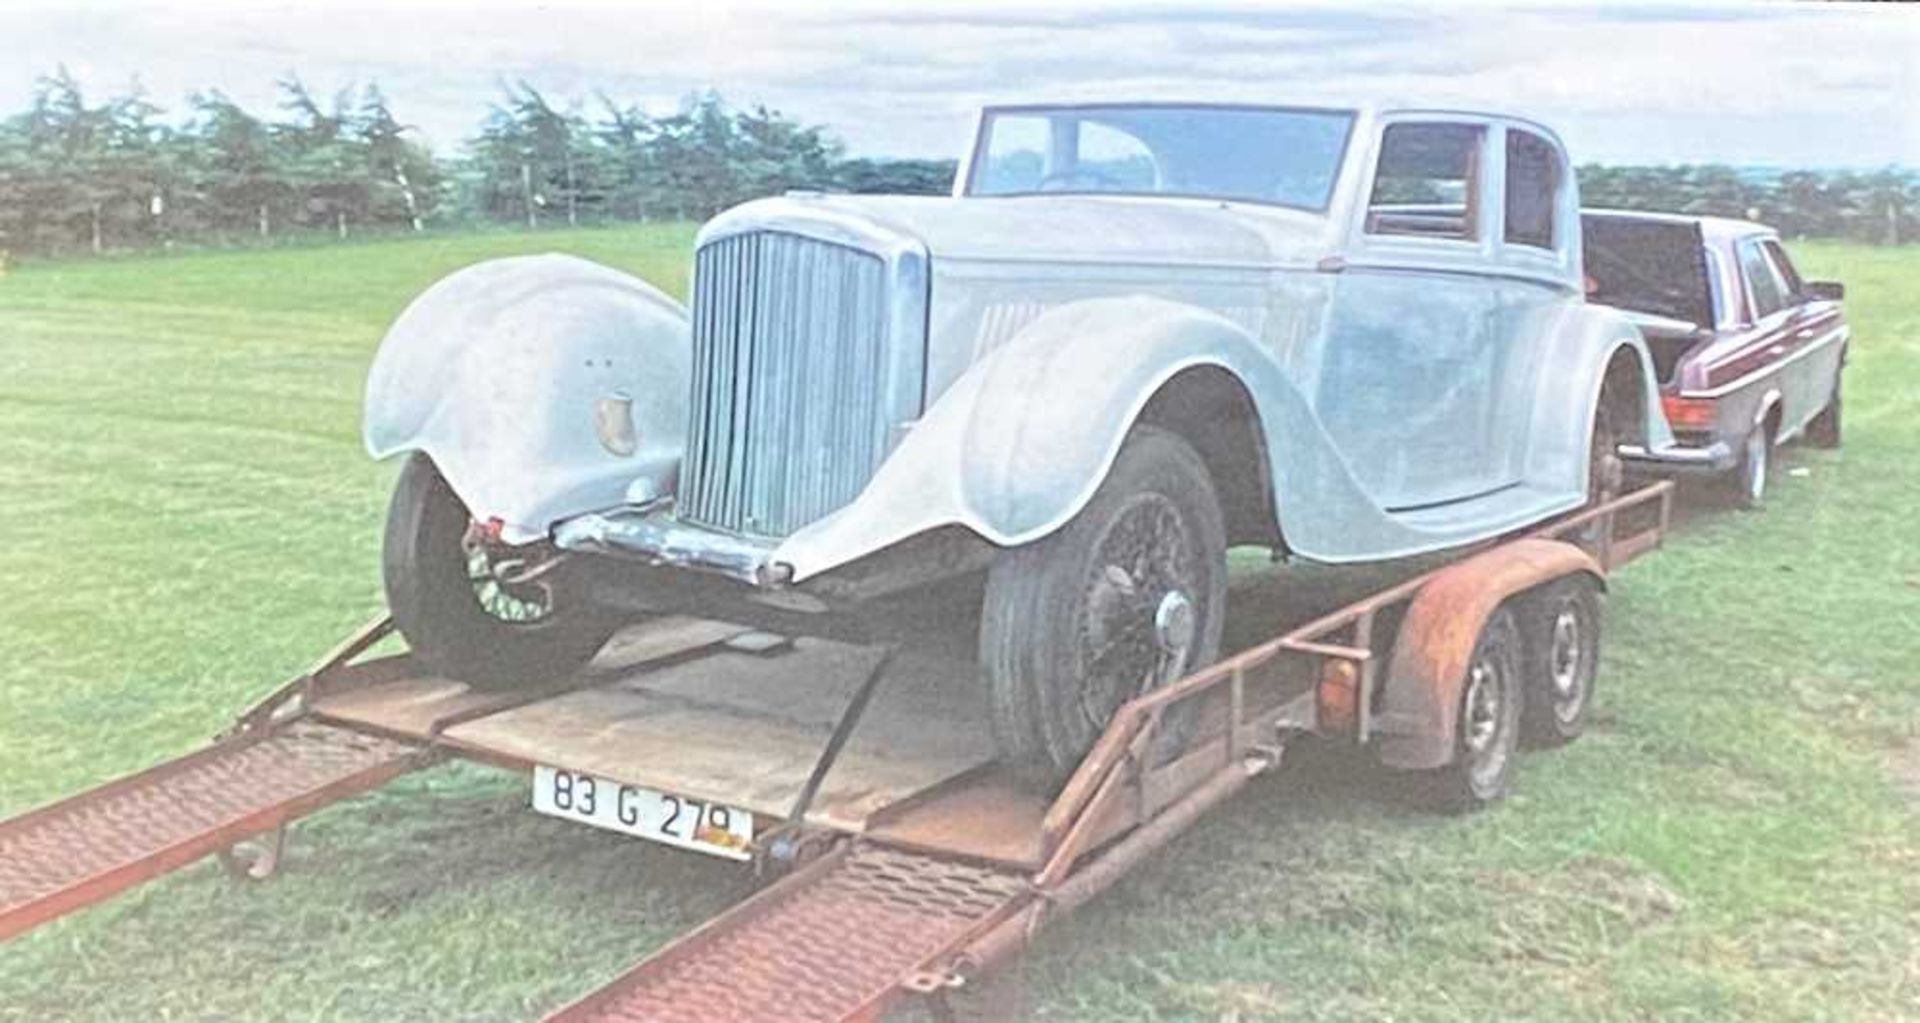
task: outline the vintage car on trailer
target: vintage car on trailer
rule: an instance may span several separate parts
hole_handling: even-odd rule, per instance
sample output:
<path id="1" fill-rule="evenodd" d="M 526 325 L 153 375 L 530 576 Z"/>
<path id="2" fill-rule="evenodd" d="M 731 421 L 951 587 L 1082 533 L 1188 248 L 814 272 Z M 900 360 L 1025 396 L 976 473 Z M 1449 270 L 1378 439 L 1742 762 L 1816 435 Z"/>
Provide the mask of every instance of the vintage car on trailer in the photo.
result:
<path id="1" fill-rule="evenodd" d="M 594 654 L 623 612 L 688 611 L 800 634 L 917 635 L 895 613 L 928 590 L 967 594 L 978 613 L 953 616 L 973 637 L 1004 758 L 1040 780 L 1072 767 L 1121 703 L 1215 658 L 1220 650 L 1229 545 L 1258 545 L 1318 563 L 1374 562 L 1475 544 L 1577 508 L 1618 483 L 1620 443 L 1649 459 L 1682 457 L 1660 408 L 1656 362 L 1629 316 L 1585 299 L 1577 192 L 1564 147 L 1549 129 L 1512 116 L 1445 110 L 1135 103 L 987 108 L 951 197 L 791 194 L 723 212 L 699 232 L 689 306 L 615 270 L 558 255 L 492 261 L 450 275 L 417 298 L 385 336 L 368 379 L 364 438 L 374 456 L 409 454 L 390 507 L 383 567 L 393 616 L 419 658 L 483 686 L 568 671 Z M 1520 697 L 1474 696 L 1469 715 L 1508 724 Z"/>
<path id="2" fill-rule="evenodd" d="M 1665 412 L 1681 447 L 1693 457 L 1663 452 L 1657 469 L 1718 473 L 1728 495 L 1741 506 L 1756 507 L 1764 500 L 1773 447 L 1802 436 L 1819 447 L 1838 447 L 1841 441 L 1841 384 L 1850 332 L 1841 308 L 1842 284 L 1802 279 L 1772 228 L 1732 219 L 1590 209 L 1582 215 L 1589 300 L 1622 308 L 1641 327 L 1653 357 Z M 1631 462 L 1642 454 L 1630 446 L 1623 452 Z"/>

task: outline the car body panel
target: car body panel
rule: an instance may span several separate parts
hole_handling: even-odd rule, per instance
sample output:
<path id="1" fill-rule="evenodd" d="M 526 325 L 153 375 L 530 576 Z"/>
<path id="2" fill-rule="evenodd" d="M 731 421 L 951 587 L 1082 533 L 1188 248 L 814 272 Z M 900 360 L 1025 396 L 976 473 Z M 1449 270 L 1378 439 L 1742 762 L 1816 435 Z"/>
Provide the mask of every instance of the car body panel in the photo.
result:
<path id="1" fill-rule="evenodd" d="M 1087 503 L 1153 394 L 1184 371 L 1209 366 L 1233 376 L 1249 395 L 1279 529 L 1293 555 L 1337 563 L 1395 558 L 1481 541 L 1580 505 L 1588 494 L 1588 437 L 1606 368 L 1623 351 L 1646 373 L 1645 418 L 1626 427 L 1649 452 L 1671 449 L 1642 338 L 1621 312 L 1583 302 L 1575 189 L 1566 171 L 1549 199 L 1560 226 L 1550 245 L 1506 243 L 1500 153 L 1510 131 L 1533 134 L 1567 164 L 1551 131 L 1511 117 L 1427 110 L 1359 111 L 1325 212 L 1258 203 L 1129 195 L 1048 195 L 930 198 L 798 195 L 737 206 L 702 229 L 700 245 L 762 231 L 804 237 L 905 265 L 925 259 L 925 293 L 888 295 L 892 331 L 924 315 L 920 412 L 892 423 L 891 447 L 853 498 L 782 536 L 741 535 L 679 518 L 673 501 L 687 439 L 688 346 L 706 329 L 657 293 L 604 268 L 526 266 L 549 281 L 520 302 L 460 274 L 425 294 L 388 336 L 407 375 L 377 366 L 369 391 L 369 450 L 427 449 L 478 516 L 503 517 L 520 538 L 549 534 L 565 547 L 702 570 L 758 585 L 800 583 L 940 527 L 958 526 L 1001 548 L 1031 543 L 1059 528 Z M 1465 123 L 1476 131 L 1471 238 L 1378 235 L 1366 227 L 1380 133 L 1398 124 Z M 631 397 L 642 451 L 617 459 L 586 429 L 591 406 L 616 387 Z M 396 376 L 423 378 L 434 359 L 449 367 L 431 413 L 412 411 Z M 531 404 L 536 441 L 499 437 Z M 782 387 L 781 364 L 739 363 Z M 561 295 L 595 296 L 582 312 L 561 310 Z M 498 406 L 463 419 L 460 405 Z M 783 273 L 812 257 L 783 257 Z"/>
<path id="2" fill-rule="evenodd" d="M 415 298 L 385 334 L 368 374 L 363 419 L 364 446 L 376 458 L 409 451 L 425 451 L 478 521 L 498 519 L 509 543 L 544 538 L 554 520 L 628 500 L 636 480 L 654 480 L 667 491 L 684 443 L 689 331 L 684 311 L 672 299 L 637 278 L 572 256 L 543 255 L 493 260 L 456 271 Z M 635 449 L 619 455 L 600 442 L 594 422 L 604 400 L 630 410 Z"/>

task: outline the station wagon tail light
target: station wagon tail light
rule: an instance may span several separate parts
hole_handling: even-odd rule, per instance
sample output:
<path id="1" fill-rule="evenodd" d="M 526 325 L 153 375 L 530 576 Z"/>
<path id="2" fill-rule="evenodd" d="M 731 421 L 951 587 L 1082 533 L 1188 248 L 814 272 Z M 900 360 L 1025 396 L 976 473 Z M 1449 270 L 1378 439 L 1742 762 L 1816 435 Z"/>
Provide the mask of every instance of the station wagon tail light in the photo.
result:
<path id="1" fill-rule="evenodd" d="M 1716 408 L 1712 399 L 1689 398 L 1669 395 L 1662 397 L 1662 407 L 1668 421 L 1673 428 L 1684 430 L 1703 430 L 1711 428 L 1714 424 Z"/>

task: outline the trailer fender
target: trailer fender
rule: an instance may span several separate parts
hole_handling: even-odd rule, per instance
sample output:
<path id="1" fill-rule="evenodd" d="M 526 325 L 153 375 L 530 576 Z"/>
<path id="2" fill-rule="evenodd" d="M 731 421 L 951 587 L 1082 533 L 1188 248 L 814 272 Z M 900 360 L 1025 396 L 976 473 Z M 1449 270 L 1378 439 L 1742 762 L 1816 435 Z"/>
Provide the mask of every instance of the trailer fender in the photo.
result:
<path id="1" fill-rule="evenodd" d="M 499 519 L 507 542 L 519 543 L 545 536 L 551 523 L 562 518 L 672 491 L 683 445 L 691 343 L 686 313 L 674 300 L 634 276 L 575 257 L 553 254 L 491 260 L 454 272 L 418 295 L 384 335 L 367 378 L 362 432 L 368 452 L 377 458 L 418 450 L 427 454 L 477 520 Z"/>
<path id="2" fill-rule="evenodd" d="M 1587 575 L 1604 588 L 1604 575 L 1590 554 L 1564 541 L 1527 538 L 1498 546 L 1440 571 L 1412 599 L 1397 634 L 1382 685 L 1381 706 L 1376 722 L 1378 760 L 1387 766 L 1404 769 L 1432 769 L 1444 766 L 1453 759 L 1455 730 L 1461 688 L 1472 651 L 1488 618 L 1507 599 L 1549 582 L 1575 575 Z"/>

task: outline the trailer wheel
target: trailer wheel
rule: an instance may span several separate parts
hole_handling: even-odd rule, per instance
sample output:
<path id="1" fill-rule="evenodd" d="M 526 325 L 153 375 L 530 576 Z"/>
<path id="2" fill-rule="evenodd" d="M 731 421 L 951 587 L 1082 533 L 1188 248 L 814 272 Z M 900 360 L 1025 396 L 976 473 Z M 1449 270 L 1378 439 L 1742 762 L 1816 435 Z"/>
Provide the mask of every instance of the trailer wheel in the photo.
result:
<path id="1" fill-rule="evenodd" d="M 383 575 L 390 612 L 416 657 L 436 672 L 484 688 L 499 688 L 568 675 L 587 663 L 616 628 L 619 620 L 605 610 L 568 599 L 571 595 L 556 572 L 525 582 L 503 581 L 505 558 L 521 552 L 521 548 L 494 549 L 479 538 L 467 510 L 428 456 L 416 452 L 402 469 L 389 507 L 383 549 Z M 528 547 L 529 556 L 547 553 Z"/>
<path id="2" fill-rule="evenodd" d="M 1511 610 L 1503 605 L 1488 617 L 1475 644 L 1463 679 L 1454 730 L 1454 755 L 1451 763 L 1428 773 L 1423 798 L 1434 809 L 1455 813 L 1473 810 L 1503 798 L 1508 790 L 1516 754 L 1525 692 L 1523 671 L 1525 651 L 1522 637 Z"/>
<path id="3" fill-rule="evenodd" d="M 1225 533 L 1223 515 L 1206 465 L 1190 445 L 1170 431 L 1143 425 L 1132 430 L 1100 488 L 1080 514 L 1054 534 L 1000 557 L 988 574 L 980 631 L 980 656 L 998 749 L 1015 772 L 1036 788 L 1052 789 L 1071 773 L 1122 704 L 1211 662 L 1218 655 L 1226 601 Z M 1184 747 L 1200 716 L 1199 709 L 1182 705 L 1163 716 L 1160 748 L 1171 754 Z"/>
<path id="4" fill-rule="evenodd" d="M 1529 746 L 1540 748 L 1562 745 L 1580 736 L 1586 728 L 1597 673 L 1601 631 L 1600 604 L 1597 587 L 1590 579 L 1582 576 L 1551 583 L 1522 603 L 1518 620 L 1526 649 L 1524 697 L 1521 721 L 1521 740 Z"/>

